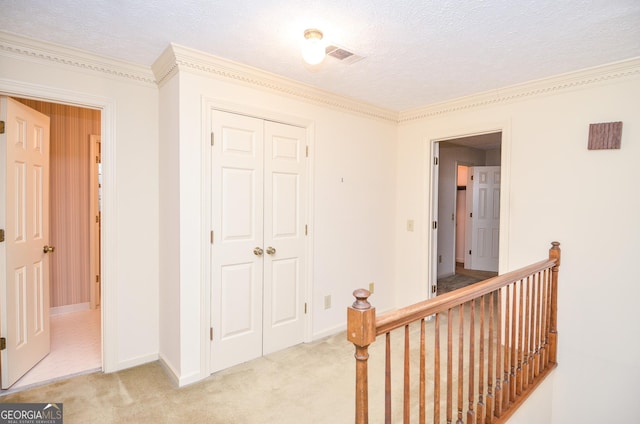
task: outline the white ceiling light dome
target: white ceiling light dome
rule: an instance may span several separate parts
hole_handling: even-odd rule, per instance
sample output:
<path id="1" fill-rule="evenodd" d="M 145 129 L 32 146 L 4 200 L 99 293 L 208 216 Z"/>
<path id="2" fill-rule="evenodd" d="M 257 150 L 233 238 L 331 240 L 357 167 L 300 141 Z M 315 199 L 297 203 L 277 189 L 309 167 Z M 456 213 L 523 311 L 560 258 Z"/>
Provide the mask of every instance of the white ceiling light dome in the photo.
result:
<path id="1" fill-rule="evenodd" d="M 308 29 L 304 31 L 305 39 L 302 50 L 302 56 L 305 61 L 306 62 L 311 65 L 318 65 L 324 60 L 325 54 L 325 44 L 323 40 L 323 33 L 317 29 Z"/>

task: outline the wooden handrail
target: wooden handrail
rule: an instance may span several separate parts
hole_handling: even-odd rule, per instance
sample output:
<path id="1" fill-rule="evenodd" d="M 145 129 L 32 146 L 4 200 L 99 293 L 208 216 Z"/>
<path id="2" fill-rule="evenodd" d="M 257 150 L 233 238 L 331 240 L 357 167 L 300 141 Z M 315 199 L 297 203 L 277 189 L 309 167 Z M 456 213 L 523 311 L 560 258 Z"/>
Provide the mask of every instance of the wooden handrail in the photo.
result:
<path id="1" fill-rule="evenodd" d="M 376 317 L 375 310 L 368 301 L 370 293 L 362 288 L 354 292 L 356 300 L 348 310 L 347 339 L 355 345 L 356 371 L 356 424 L 368 424 L 368 349 L 379 335 L 386 334 L 385 387 L 385 423 L 391 423 L 391 331 L 404 327 L 404 395 L 403 416 L 404 424 L 411 421 L 410 386 L 410 358 L 409 325 L 420 320 L 420 361 L 418 407 L 419 423 L 425 423 L 425 358 L 425 322 L 428 317 L 434 317 L 434 390 L 433 394 L 434 422 L 439 422 L 441 413 L 440 332 L 441 314 L 446 320 L 447 329 L 445 346 L 447 359 L 446 386 L 446 418 L 449 423 L 453 418 L 453 377 L 457 378 L 456 407 L 458 423 L 466 416 L 469 423 L 503 423 L 541 382 L 556 365 L 557 349 L 557 291 L 560 250 L 558 242 L 553 242 L 549 254 L 549 258 L 510 272 Z M 453 366 L 453 343 L 458 345 L 457 366 Z M 453 337 L 453 322 L 458 324 L 457 335 Z M 476 307 L 480 312 L 476 322 Z M 468 342 L 468 354 L 463 347 Z M 452 312 L 457 308 L 457 319 Z M 468 400 L 463 401 L 465 390 Z M 464 415 L 464 403 L 468 407 Z"/>
<path id="2" fill-rule="evenodd" d="M 555 260 L 544 260 L 523 268 L 500 275 L 438 296 L 415 304 L 386 313 L 376 318 L 376 336 L 383 334 L 413 322 L 421 318 L 427 317 L 480 297 L 537 272 L 547 269 L 555 264 Z"/>

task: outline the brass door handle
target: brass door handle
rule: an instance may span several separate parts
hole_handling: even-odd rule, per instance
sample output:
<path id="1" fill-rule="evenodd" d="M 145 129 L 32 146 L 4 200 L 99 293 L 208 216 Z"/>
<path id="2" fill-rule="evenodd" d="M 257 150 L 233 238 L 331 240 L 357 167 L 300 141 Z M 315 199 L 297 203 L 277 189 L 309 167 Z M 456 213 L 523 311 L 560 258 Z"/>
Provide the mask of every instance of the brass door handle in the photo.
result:
<path id="1" fill-rule="evenodd" d="M 259 247 L 255 247 L 253 251 L 254 255 L 259 256 L 261 256 L 263 253 L 263 249 Z"/>
<path id="2" fill-rule="evenodd" d="M 55 249 L 55 248 L 56 247 L 52 246 L 45 245 L 43 248 L 43 253 L 53 253 Z"/>
<path id="3" fill-rule="evenodd" d="M 270 246 L 266 249 L 266 253 L 270 255 L 274 255 L 276 253 L 276 249 Z"/>

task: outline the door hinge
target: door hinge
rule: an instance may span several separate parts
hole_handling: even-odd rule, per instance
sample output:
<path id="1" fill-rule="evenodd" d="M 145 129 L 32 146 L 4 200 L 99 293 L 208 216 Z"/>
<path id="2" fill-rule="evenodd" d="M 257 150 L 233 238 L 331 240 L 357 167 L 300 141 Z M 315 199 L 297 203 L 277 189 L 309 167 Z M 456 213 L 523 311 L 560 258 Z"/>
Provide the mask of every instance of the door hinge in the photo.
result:
<path id="1" fill-rule="evenodd" d="M 4 134 L 5 130 L 5 123 L 4 121 L 0 121 L 0 134 Z"/>
<path id="2" fill-rule="evenodd" d="M 433 221 L 433 229 L 437 229 L 437 221 Z"/>
<path id="3" fill-rule="evenodd" d="M 474 179 L 474 176 L 472 175 L 471 174 L 470 178 L 473 182 Z"/>
<path id="4" fill-rule="evenodd" d="M 210 244 L 213 244 L 214 242 L 214 232 L 212 229 L 210 232 Z"/>
<path id="5" fill-rule="evenodd" d="M 304 314 L 307 314 L 307 304 L 305 301 L 304 306 Z"/>
<path id="6" fill-rule="evenodd" d="M 96 215 L 95 220 L 96 223 L 99 223 L 99 217 L 100 216 Z"/>
<path id="7" fill-rule="evenodd" d="M 469 250 L 469 255 L 472 255 L 472 250 Z"/>
<path id="8" fill-rule="evenodd" d="M 98 283 L 100 282 L 100 276 L 98 275 L 96 275 L 95 282 Z"/>
<path id="9" fill-rule="evenodd" d="M 305 236 L 308 235 L 308 224 L 305 224 Z"/>
<path id="10" fill-rule="evenodd" d="M 472 211 L 469 215 L 471 219 L 473 216 Z"/>
<path id="11" fill-rule="evenodd" d="M 210 341 L 213 341 L 213 327 L 210 327 Z"/>
<path id="12" fill-rule="evenodd" d="M 215 140 L 214 132 L 211 132 L 210 141 L 211 146 L 214 146 L 214 138 Z"/>
<path id="13" fill-rule="evenodd" d="M 432 285 L 431 293 L 432 291 L 432 293 L 436 293 L 437 291 L 437 287 L 436 285 Z"/>
<path id="14" fill-rule="evenodd" d="M 434 165 L 438 165 L 438 157 L 434 157 Z"/>
<path id="15" fill-rule="evenodd" d="M 0 242 L 4 242 L 5 240 L 5 231 L 4 229 L 0 229 Z"/>
<path id="16" fill-rule="evenodd" d="M 6 338 L 2 337 L 1 339 L 0 337 L 0 351 L 6 349 Z"/>
<path id="17" fill-rule="evenodd" d="M 99 156 L 96 155 L 95 159 L 95 163 L 98 164 L 100 163 Z"/>
<path id="18" fill-rule="evenodd" d="M 309 157 L 309 146 L 304 146 L 306 147 L 305 152 L 306 157 Z"/>

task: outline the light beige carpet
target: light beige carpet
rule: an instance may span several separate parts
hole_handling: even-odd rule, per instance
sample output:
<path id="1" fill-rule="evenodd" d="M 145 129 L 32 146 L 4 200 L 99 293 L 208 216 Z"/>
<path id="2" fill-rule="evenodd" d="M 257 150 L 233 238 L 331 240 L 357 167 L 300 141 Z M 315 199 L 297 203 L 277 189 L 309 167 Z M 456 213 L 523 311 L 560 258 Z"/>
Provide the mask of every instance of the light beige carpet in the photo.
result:
<path id="1" fill-rule="evenodd" d="M 299 345 L 219 372 L 202 381 L 183 388 L 176 388 L 157 362 L 110 374 L 97 373 L 80 376 L 0 397 L 0 402 L 63 402 L 64 424 L 85 423 L 189 423 L 236 424 L 337 424 L 354 422 L 355 385 L 355 369 L 354 348 L 346 339 L 346 333 L 342 333 L 312 343 Z M 375 424 L 383 421 L 384 395 L 384 337 L 380 337 L 370 349 L 369 370 L 370 423 Z M 393 410 L 394 422 L 402 422 L 402 393 L 403 329 L 392 334 L 393 394 Z M 412 365 L 412 420 L 416 421 L 417 403 L 419 325 L 412 325 L 411 359 Z M 427 340 L 433 340 L 433 321 L 427 323 Z M 433 368 L 427 366 L 427 381 L 433 381 Z M 432 398 L 434 388 L 427 384 L 427 399 Z M 427 402 L 427 416 L 432 416 L 433 405 Z M 428 363 L 433 364 L 432 350 L 428 354 Z"/>
<path id="2" fill-rule="evenodd" d="M 300 345 L 217 373 L 203 381 L 183 388 L 176 388 L 157 362 L 111 374 L 96 373 L 85 375 L 0 397 L 0 402 L 63 402 L 65 424 L 82 423 L 211 423 L 229 424 L 238 423 L 347 423 L 353 421 L 354 387 L 354 367 L 353 348 L 346 340 L 345 333 L 312 343 Z"/>

